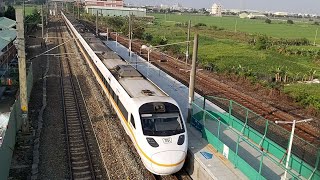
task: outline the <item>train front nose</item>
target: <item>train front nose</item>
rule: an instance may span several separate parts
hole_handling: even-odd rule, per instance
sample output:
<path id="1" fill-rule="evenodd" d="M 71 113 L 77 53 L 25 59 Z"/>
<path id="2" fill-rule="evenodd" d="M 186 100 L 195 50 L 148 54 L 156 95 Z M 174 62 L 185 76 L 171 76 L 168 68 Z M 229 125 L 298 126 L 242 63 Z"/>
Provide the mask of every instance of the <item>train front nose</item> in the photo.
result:
<path id="1" fill-rule="evenodd" d="M 152 163 L 152 168 L 155 173 L 155 174 L 162 175 L 167 175 L 172 174 L 180 170 L 182 167 L 184 163 L 184 161 L 186 157 L 186 152 L 182 151 L 163 151 L 165 152 L 160 152 L 153 155 L 152 158 L 153 161 L 159 163 L 157 164 Z"/>

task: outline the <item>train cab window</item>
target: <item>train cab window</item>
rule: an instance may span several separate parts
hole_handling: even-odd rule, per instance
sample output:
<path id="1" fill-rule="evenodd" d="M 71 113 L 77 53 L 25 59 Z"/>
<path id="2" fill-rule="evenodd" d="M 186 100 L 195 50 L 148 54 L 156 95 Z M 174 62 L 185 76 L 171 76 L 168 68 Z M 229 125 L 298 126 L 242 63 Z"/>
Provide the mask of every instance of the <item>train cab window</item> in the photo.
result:
<path id="1" fill-rule="evenodd" d="M 153 136 L 170 136 L 180 134 L 185 132 L 184 128 L 183 123 L 178 113 L 164 113 L 160 114 L 141 114 L 141 119 L 142 127 L 144 135 Z"/>
<path id="2" fill-rule="evenodd" d="M 135 123 L 133 115 L 131 113 L 131 117 L 130 121 L 133 127 L 135 128 Z"/>

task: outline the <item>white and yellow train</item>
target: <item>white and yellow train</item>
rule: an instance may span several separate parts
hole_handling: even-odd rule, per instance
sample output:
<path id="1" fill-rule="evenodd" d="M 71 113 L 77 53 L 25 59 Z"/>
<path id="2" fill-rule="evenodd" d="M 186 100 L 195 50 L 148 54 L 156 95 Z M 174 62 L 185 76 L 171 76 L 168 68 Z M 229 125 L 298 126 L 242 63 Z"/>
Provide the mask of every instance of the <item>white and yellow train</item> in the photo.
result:
<path id="1" fill-rule="evenodd" d="M 133 67 L 129 65 L 117 55 L 102 43 L 102 41 L 84 29 L 84 27 L 75 22 L 71 23 L 62 12 L 61 13 L 69 29 L 73 35 L 81 49 L 90 59 L 88 63 L 95 74 L 98 81 L 101 87 L 107 96 L 121 121 L 121 123 L 132 141 L 146 168 L 151 172 L 158 175 L 165 175 L 172 174 L 180 170 L 184 163 L 187 154 L 188 142 L 186 125 L 179 107 L 177 103 L 157 86 L 146 78 Z"/>

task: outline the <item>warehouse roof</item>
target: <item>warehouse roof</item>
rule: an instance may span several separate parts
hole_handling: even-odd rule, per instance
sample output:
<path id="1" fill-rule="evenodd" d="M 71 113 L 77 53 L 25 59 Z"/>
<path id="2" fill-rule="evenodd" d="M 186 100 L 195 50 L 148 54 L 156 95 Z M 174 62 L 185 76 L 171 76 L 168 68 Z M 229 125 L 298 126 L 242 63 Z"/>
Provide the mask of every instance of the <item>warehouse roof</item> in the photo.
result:
<path id="1" fill-rule="evenodd" d="M 16 25 L 16 21 L 10 19 L 5 17 L 0 17 L 0 29 L 8 29 L 12 28 Z"/>
<path id="2" fill-rule="evenodd" d="M 16 30 L 3 30 L 1 31 L 0 32 L 0 51 L 16 38 Z"/>

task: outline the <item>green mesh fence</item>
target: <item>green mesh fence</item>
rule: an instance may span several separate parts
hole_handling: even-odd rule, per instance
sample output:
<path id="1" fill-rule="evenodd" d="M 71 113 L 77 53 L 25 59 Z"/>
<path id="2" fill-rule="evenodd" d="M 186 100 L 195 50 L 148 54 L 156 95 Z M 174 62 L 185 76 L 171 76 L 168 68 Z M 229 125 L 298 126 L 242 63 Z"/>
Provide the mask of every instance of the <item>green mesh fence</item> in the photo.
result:
<path id="1" fill-rule="evenodd" d="M 202 132 L 204 138 L 220 152 L 223 154 L 226 147 L 229 149 L 228 158 L 233 164 L 252 179 L 279 179 L 285 170 L 284 164 L 286 157 L 286 150 L 290 133 L 285 129 L 267 120 L 241 105 L 226 99 L 214 97 L 196 99 L 193 104 L 193 114 L 191 124 L 197 129 Z M 293 148 L 293 154 L 290 159 L 288 172 L 288 176 L 295 179 L 320 179 L 319 166 L 319 149 L 311 144 L 298 137 L 294 137 Z M 221 106 L 221 109 L 216 107 L 216 105 Z"/>

